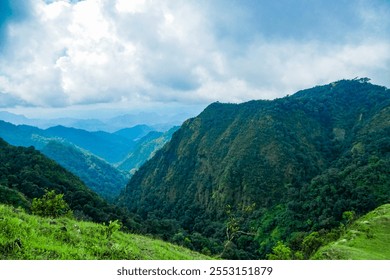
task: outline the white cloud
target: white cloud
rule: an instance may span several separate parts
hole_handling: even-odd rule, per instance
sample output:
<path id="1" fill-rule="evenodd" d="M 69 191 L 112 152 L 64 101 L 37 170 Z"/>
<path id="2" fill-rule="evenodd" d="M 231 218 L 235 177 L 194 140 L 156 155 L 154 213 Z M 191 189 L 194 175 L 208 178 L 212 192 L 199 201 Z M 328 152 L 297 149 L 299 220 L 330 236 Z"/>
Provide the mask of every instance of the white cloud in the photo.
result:
<path id="1" fill-rule="evenodd" d="M 134 0 L 130 1 L 126 0 L 117 0 L 115 6 L 115 7 L 119 12 L 130 13 L 139 13 L 144 11 L 146 5 L 145 0 Z"/>
<path id="2" fill-rule="evenodd" d="M 263 34 L 256 34 L 244 42 L 234 37 L 221 39 L 215 29 L 218 24 L 205 9 L 215 9 L 213 13 L 218 13 L 218 8 L 211 5 L 199 5 L 197 1 L 157 1 L 139 0 L 135 1 L 86 0 L 72 4 L 68 1 L 54 1 L 47 3 L 40 1 L 31 1 L 34 5 L 31 17 L 26 21 L 10 24 L 7 53 L 0 59 L 0 92 L 3 107 L 25 104 L 33 106 L 61 107 L 80 104 L 111 103 L 141 104 L 147 102 L 173 102 L 206 104 L 217 100 L 227 102 L 239 102 L 251 99 L 272 98 L 282 96 L 303 88 L 344 78 L 353 78 L 357 76 L 370 76 L 374 82 L 389 86 L 390 66 L 390 41 L 385 37 L 372 37 L 336 43 L 331 40 L 287 40 L 266 38 Z M 365 26 L 371 24 L 380 29 L 374 9 L 361 14 Z"/>

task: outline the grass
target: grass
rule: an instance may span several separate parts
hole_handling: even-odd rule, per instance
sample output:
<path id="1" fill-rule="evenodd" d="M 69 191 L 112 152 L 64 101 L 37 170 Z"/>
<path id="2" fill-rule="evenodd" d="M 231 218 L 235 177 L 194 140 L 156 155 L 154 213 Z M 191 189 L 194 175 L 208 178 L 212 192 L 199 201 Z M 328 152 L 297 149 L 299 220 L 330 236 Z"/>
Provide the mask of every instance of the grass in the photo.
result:
<path id="1" fill-rule="evenodd" d="M 353 223 L 347 230 L 340 239 L 322 248 L 315 254 L 314 259 L 328 259 L 373 260 L 390 260 L 390 204 L 386 204 L 370 212 Z"/>
<path id="2" fill-rule="evenodd" d="M 51 219 L 27 214 L 22 210 L 0 204 L 0 259 L 45 260 L 109 260 L 113 259 L 136 260 L 183 260 L 210 259 L 210 257 L 192 251 L 182 247 L 158 240 L 134 234 L 128 234 L 118 231 L 111 233 L 107 231 L 108 227 L 104 225 L 90 222 L 84 222 L 66 218 Z"/>

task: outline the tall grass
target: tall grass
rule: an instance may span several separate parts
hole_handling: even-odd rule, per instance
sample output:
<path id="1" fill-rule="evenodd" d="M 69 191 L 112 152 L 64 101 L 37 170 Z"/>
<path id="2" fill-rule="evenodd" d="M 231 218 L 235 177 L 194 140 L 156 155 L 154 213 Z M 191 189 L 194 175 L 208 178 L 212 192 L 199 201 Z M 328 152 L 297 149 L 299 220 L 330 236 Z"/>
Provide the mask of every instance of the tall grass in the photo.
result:
<path id="1" fill-rule="evenodd" d="M 78 221 L 68 218 L 62 218 L 52 219 L 26 214 L 23 210 L 0 204 L 0 259 L 49 260 L 49 259 L 64 260 L 94 260 L 101 259 L 108 260 L 115 259 L 138 260 L 149 260 L 178 259 L 182 260 L 195 259 L 209 259 L 209 257 L 172 244 L 142 236 L 131 234 L 127 234 L 111 228 L 107 225 Z"/>

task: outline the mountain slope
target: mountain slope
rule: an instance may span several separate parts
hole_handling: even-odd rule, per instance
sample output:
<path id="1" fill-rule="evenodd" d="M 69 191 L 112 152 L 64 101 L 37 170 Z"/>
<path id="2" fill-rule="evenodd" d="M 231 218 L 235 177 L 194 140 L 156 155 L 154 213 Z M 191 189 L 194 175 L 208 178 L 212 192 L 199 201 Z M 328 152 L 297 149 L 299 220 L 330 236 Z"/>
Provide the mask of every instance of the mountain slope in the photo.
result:
<path id="1" fill-rule="evenodd" d="M 76 217 L 92 220 L 98 222 L 106 222 L 117 219 L 121 220 L 126 226 L 131 227 L 132 221 L 123 211 L 109 204 L 86 186 L 80 179 L 62 167 L 33 148 L 15 147 L 8 144 L 0 138 L 0 190 L 2 194 L 0 197 L 0 203 L 5 203 L 17 206 L 21 206 L 29 210 L 32 199 L 42 197 L 46 190 L 53 190 L 64 195 L 64 199 L 69 205 Z"/>
<path id="2" fill-rule="evenodd" d="M 134 174 L 121 198 L 119 203 L 146 220 L 171 219 L 179 223 L 182 229 L 189 234 L 199 233 L 203 236 L 216 241 L 225 258 L 263 258 L 279 240 L 293 242 L 294 236 L 300 232 L 306 233 L 321 229 L 327 230 L 338 225 L 344 211 L 353 210 L 358 213 L 365 213 L 386 202 L 390 195 L 390 176 L 386 170 L 390 170 L 389 150 L 390 144 L 390 97 L 388 89 L 359 80 L 344 80 L 302 91 L 291 96 L 271 101 L 253 101 L 241 104 L 212 104 L 197 117 L 186 121 L 173 136 L 170 142 Z M 204 244 L 198 248 L 211 249 Z"/>
<path id="3" fill-rule="evenodd" d="M 150 132 L 139 140 L 131 153 L 127 156 L 125 160 L 118 165 L 118 169 L 132 173 L 133 173 L 148 160 L 153 157 L 156 152 L 160 149 L 171 139 L 173 134 L 180 127 L 174 127 L 164 133 L 154 131 Z"/>
<path id="4" fill-rule="evenodd" d="M 316 259 L 342 259 L 365 260 L 390 260 L 390 204 L 386 204 L 363 216 L 353 223 L 343 235 L 340 239 L 324 247 L 320 248 L 313 258 Z"/>
<path id="5" fill-rule="evenodd" d="M 152 260 L 175 259 L 182 260 L 209 259 L 209 257 L 196 253 L 184 248 L 160 241 L 137 235 L 131 234 L 126 234 L 104 225 L 87 222 L 81 222 L 66 218 L 52 219 L 29 215 L 19 210 L 0 204 L 0 259 L 45 260 L 89 260 L 108 260 L 112 259 L 133 260 Z"/>
<path id="6" fill-rule="evenodd" d="M 136 126 L 129 128 L 124 128 L 113 133 L 116 135 L 118 135 L 123 137 L 129 140 L 133 141 L 141 138 L 148 134 L 150 132 L 154 130 L 154 129 L 146 125 L 136 125 Z"/>
<path id="7" fill-rule="evenodd" d="M 117 197 L 122 189 L 124 188 L 128 180 L 128 178 L 111 165 L 106 162 L 87 152 L 80 149 L 73 145 L 59 142 L 60 141 L 51 141 L 40 151 L 45 155 L 54 160 L 62 166 L 74 174 L 77 174 L 80 178 L 89 188 L 103 197 L 111 201 Z"/>

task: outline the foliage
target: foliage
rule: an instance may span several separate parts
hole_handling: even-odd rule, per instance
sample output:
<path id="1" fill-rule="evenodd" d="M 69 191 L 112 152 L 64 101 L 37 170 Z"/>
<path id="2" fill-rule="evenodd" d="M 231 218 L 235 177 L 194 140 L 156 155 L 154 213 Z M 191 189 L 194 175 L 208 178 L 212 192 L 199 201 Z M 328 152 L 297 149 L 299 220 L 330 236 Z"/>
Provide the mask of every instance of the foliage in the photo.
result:
<path id="1" fill-rule="evenodd" d="M 34 198 L 32 201 L 31 210 L 32 214 L 47 217 L 57 218 L 58 217 L 71 214 L 69 206 L 63 199 L 64 194 L 56 194 L 54 190 L 46 191 L 42 198 Z"/>
<path id="2" fill-rule="evenodd" d="M 0 203 L 2 204 L 6 204 L 11 205 L 15 207 L 19 207 L 27 209 L 29 209 L 31 204 L 25 196 L 21 193 L 13 189 L 11 189 L 5 186 L 0 185 Z"/>
<path id="3" fill-rule="evenodd" d="M 281 241 L 278 241 L 277 245 L 272 249 L 272 253 L 267 255 L 269 260 L 291 260 L 292 258 L 292 252 L 290 248 L 282 243 Z"/>
<path id="4" fill-rule="evenodd" d="M 121 223 L 117 220 L 113 221 L 109 221 L 109 223 L 106 228 L 105 235 L 109 238 L 122 227 Z"/>

